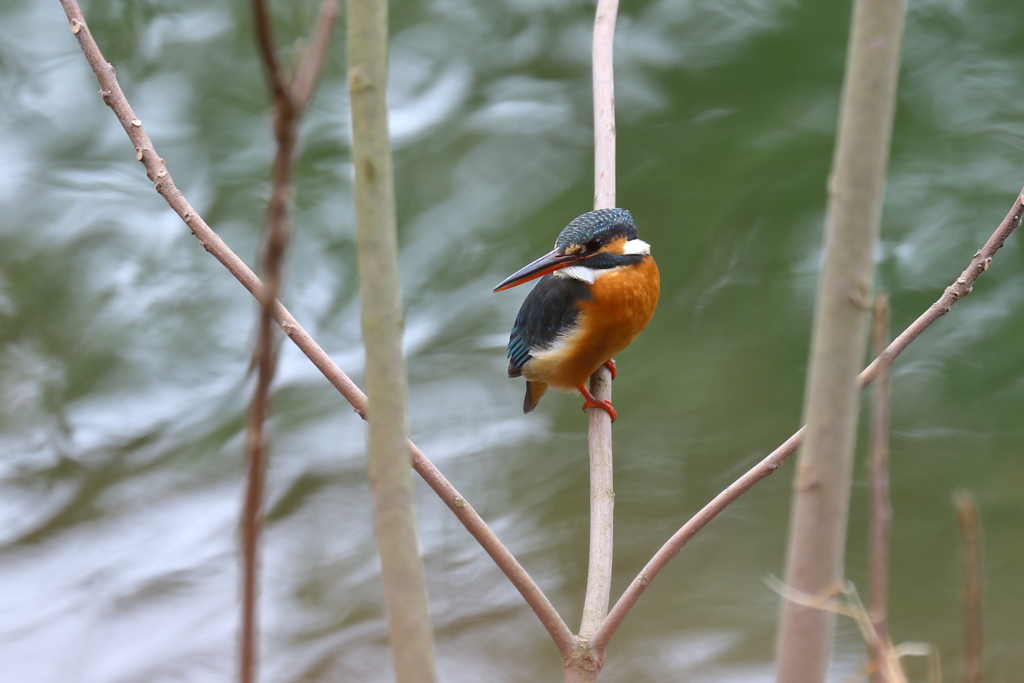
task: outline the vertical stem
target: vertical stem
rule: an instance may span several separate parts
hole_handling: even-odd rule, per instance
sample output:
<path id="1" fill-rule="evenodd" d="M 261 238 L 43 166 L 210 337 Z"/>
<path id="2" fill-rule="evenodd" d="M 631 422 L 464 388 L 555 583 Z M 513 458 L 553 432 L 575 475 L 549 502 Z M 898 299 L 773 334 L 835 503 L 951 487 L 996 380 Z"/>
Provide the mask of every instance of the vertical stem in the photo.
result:
<path id="1" fill-rule="evenodd" d="M 589 410 L 588 444 L 590 455 L 590 502 L 591 506 L 590 543 L 587 586 L 580 637 L 587 640 L 596 632 L 608 611 L 612 570 L 614 496 L 611 429 L 611 419 L 604 410 Z M 593 40 L 593 74 L 595 141 L 595 209 L 615 207 L 615 139 L 613 49 L 618 0 L 600 0 L 596 12 Z M 608 370 L 602 366 L 591 378 L 591 391 L 597 399 L 611 400 L 611 378 Z"/>
<path id="2" fill-rule="evenodd" d="M 590 640 L 602 623 L 608 611 L 612 573 L 614 496 L 612 452 L 610 418 L 605 411 L 591 409 L 588 436 L 590 458 L 590 546 L 588 562 L 588 575 L 580 637 L 585 640 Z M 602 368 L 590 378 L 591 391 L 597 398 L 609 400 L 611 380 L 609 370 Z"/>
<path id="3" fill-rule="evenodd" d="M 604 660 L 604 647 L 594 648 L 589 641 L 598 631 L 608 612 L 612 576 L 614 499 L 611 418 L 604 410 L 590 409 L 589 414 L 588 445 L 590 460 L 590 545 L 587 582 L 580 633 L 576 651 L 572 656 L 562 658 L 566 683 L 583 683 L 597 680 Z M 613 53 L 618 0 L 598 0 L 593 35 L 592 56 L 594 110 L 595 180 L 594 209 L 615 208 L 615 134 Z M 599 400 L 611 400 L 611 373 L 603 365 L 590 378 L 590 392 Z"/>
<path id="4" fill-rule="evenodd" d="M 242 571 L 241 618 L 238 657 L 238 673 L 240 683 L 255 683 L 257 674 L 258 653 L 258 612 L 259 558 L 258 549 L 262 528 L 262 503 L 266 471 L 265 456 L 266 441 L 263 428 L 269 401 L 268 390 L 272 374 L 264 374 L 262 362 L 248 415 L 245 448 L 247 479 L 241 521 Z M 255 353 L 259 357 L 270 356 L 265 350 L 262 329 Z"/>
<path id="5" fill-rule="evenodd" d="M 239 675 L 240 683 L 253 683 L 257 680 L 258 660 L 258 627 L 259 545 L 263 524 L 262 513 L 267 463 L 266 420 L 270 410 L 270 387 L 276 370 L 277 354 L 275 339 L 274 309 L 281 287 L 284 256 L 289 238 L 288 203 L 298 112 L 287 93 L 276 58 L 271 24 L 263 0 L 252 0 L 255 36 L 263 62 L 273 105 L 276 151 L 271 171 L 272 190 L 266 213 L 266 224 L 261 269 L 265 287 L 259 298 L 260 308 L 257 327 L 257 341 L 252 361 L 257 370 L 257 379 L 248 415 L 246 440 L 247 484 L 241 521 L 243 573 Z"/>
<path id="6" fill-rule="evenodd" d="M 855 0 L 838 133 L 830 181 L 823 269 L 818 293 L 805 404 L 807 431 L 796 474 L 785 582 L 794 589 L 811 594 L 822 592 L 841 580 L 858 405 L 857 374 L 864 355 L 874 267 L 873 254 L 876 247 L 894 109 L 904 11 L 904 0 Z M 836 614 L 783 601 L 777 646 L 779 683 L 822 683 L 827 672 Z"/>
<path id="7" fill-rule="evenodd" d="M 868 470 L 870 521 L 869 526 L 869 584 L 868 611 L 874 633 L 873 664 L 873 683 L 887 683 L 880 675 L 889 639 L 887 631 L 887 605 L 889 550 L 889 538 L 892 513 L 889 495 L 889 474 L 888 469 L 889 447 L 889 367 L 883 367 L 875 381 L 871 425 L 871 446 Z M 872 337 L 875 357 L 880 356 L 888 344 L 888 296 L 879 293 L 876 297 L 873 313 Z"/>
<path id="8" fill-rule="evenodd" d="M 981 603 L 983 591 L 981 564 L 981 544 L 979 515 L 977 505 L 972 495 L 964 490 L 955 494 L 954 499 L 961 536 L 963 569 L 962 598 L 964 626 L 964 666 L 961 683 L 980 683 L 982 679 L 983 665 L 983 628 Z"/>
<path id="9" fill-rule="evenodd" d="M 402 346 L 403 318 L 398 270 L 397 239 L 393 179 L 387 121 L 387 0 L 361 0 L 347 4 L 348 73 L 352 113 L 352 155 L 355 172 L 354 190 L 359 281 L 366 362 L 368 437 L 368 470 L 373 503 L 375 530 L 381 560 L 383 589 L 389 629 L 389 639 L 398 683 L 429 683 L 436 680 L 432 631 L 428 613 L 423 562 L 417 547 L 414 508 L 414 494 L 407 437 L 407 381 Z"/>
<path id="10" fill-rule="evenodd" d="M 618 0 L 598 0 L 596 12 L 592 46 L 592 69 L 594 108 L 595 182 L 594 209 L 614 208 L 616 204 L 616 142 L 613 59 L 614 51 L 614 36 L 617 18 Z"/>

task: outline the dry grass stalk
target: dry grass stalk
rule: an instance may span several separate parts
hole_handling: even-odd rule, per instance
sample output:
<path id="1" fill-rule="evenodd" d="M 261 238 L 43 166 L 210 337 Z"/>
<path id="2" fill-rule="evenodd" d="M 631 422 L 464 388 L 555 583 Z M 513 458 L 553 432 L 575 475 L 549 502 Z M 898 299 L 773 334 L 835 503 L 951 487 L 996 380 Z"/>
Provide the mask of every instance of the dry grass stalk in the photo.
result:
<path id="1" fill-rule="evenodd" d="M 963 575 L 961 595 L 964 626 L 964 666 L 961 683 L 981 683 L 983 668 L 983 638 L 982 601 L 983 591 L 980 518 L 976 502 L 968 491 L 958 491 L 954 496 L 958 524 L 961 536 Z"/>

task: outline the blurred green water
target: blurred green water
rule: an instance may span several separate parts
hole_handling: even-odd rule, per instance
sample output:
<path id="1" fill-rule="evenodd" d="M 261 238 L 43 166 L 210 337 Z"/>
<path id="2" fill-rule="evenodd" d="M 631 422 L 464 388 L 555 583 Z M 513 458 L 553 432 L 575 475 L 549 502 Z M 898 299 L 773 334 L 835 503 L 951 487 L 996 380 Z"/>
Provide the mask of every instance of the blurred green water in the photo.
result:
<path id="1" fill-rule="evenodd" d="M 219 681 L 232 674 L 236 592 L 235 521 L 241 496 L 241 435 L 254 309 L 249 297 L 201 248 L 152 191 L 69 33 L 58 4 L 22 0 L 0 6 L 0 515 L 0 654 L 13 681 Z M 693 512 L 799 426 L 809 328 L 849 9 L 847 4 L 754 0 L 708 3 L 668 1 L 623 5 L 617 38 L 619 203 L 632 211 L 661 268 L 664 294 L 653 324 L 620 359 L 616 396 L 617 595 L 665 538 Z M 441 0 L 392 6 L 392 98 L 414 438 L 511 547 L 574 628 L 578 626 L 587 548 L 585 422 L 577 399 L 552 394 L 529 417 L 519 414 L 522 386 L 504 377 L 505 336 L 525 292 L 489 293 L 498 279 L 549 248 L 560 227 L 590 206 L 589 4 L 524 1 L 510 4 Z M 891 627 L 895 640 L 928 640 L 941 648 L 947 681 L 960 675 L 959 544 L 949 495 L 961 486 L 976 493 L 985 527 L 987 681 L 1013 681 L 1024 664 L 1021 580 L 1022 469 L 1022 252 L 1014 235 L 970 296 L 910 348 L 895 369 L 892 482 L 894 508 Z M 1023 10 L 1014 2 L 911 2 L 879 260 L 879 283 L 893 295 L 893 329 L 902 329 L 940 294 L 1002 218 L 1024 180 L 1024 122 L 1016 96 L 1024 83 Z M 362 425 L 303 357 L 286 345 L 278 384 L 263 603 L 265 681 L 387 681 L 387 657 L 362 457 Z M 91 26 L 181 190 L 241 256 L 253 261 L 272 151 L 264 90 L 244 6 L 169 0 L 149 3 L 93 2 L 84 7 Z M 762 578 L 782 571 L 791 466 L 752 490 L 696 538 L 649 590 L 612 642 L 602 681 L 769 681 L 777 600 Z M 296 186 L 295 226 L 286 304 L 357 382 L 360 360 L 341 35 L 304 130 Z M 419 509 L 443 681 L 559 680 L 559 659 L 533 615 L 433 494 L 421 487 Z M 864 468 L 858 467 L 848 547 L 848 574 L 865 590 Z M 279 34 L 288 49 L 315 16 L 315 3 L 276 7 Z M 834 678 L 854 673 L 863 651 L 854 626 L 841 621 Z"/>

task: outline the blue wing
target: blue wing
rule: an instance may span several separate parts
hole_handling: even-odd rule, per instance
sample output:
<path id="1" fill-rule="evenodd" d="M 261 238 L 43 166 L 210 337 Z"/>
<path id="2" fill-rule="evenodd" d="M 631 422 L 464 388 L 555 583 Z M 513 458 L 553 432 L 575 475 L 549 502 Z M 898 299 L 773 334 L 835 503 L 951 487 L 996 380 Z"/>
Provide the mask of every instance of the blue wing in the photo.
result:
<path id="1" fill-rule="evenodd" d="M 525 364 L 532 358 L 531 351 L 548 347 L 554 343 L 560 333 L 573 327 L 579 315 L 579 301 L 591 298 L 588 285 L 578 279 L 550 274 L 541 278 L 525 300 L 516 318 L 508 346 L 509 365 L 508 370 L 509 377 L 520 377 Z"/>

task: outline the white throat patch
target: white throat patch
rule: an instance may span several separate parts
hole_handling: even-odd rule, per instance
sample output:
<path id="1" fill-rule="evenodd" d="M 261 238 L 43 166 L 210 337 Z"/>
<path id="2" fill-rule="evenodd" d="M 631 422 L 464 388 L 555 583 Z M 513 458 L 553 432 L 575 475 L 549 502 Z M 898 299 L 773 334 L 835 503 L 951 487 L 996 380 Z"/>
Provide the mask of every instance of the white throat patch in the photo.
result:
<path id="1" fill-rule="evenodd" d="M 557 276 L 576 279 L 592 285 L 605 271 L 577 265 L 565 267 L 555 271 L 553 274 Z"/>

